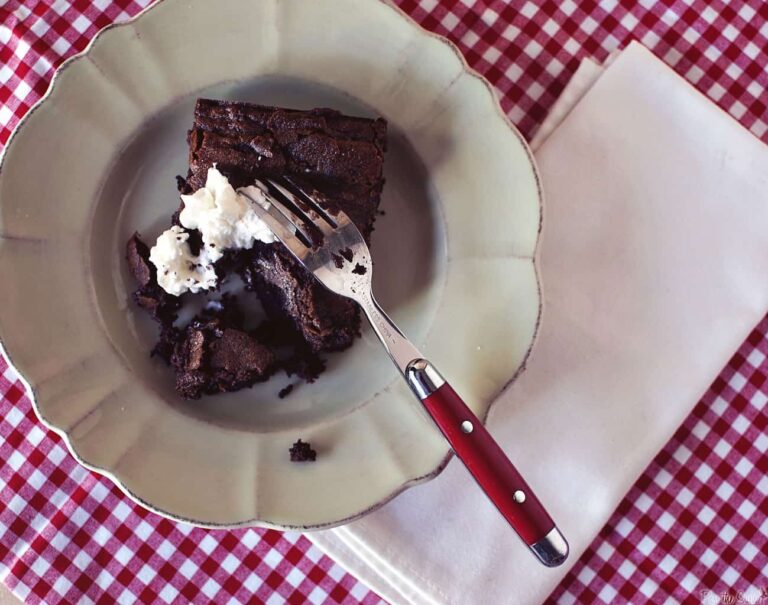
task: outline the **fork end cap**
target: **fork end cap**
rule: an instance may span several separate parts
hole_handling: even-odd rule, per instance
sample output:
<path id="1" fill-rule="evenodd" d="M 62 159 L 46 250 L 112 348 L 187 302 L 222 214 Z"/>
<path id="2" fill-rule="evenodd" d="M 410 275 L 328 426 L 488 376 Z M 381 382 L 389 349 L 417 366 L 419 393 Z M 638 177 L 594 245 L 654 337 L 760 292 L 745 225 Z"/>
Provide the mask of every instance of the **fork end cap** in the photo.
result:
<path id="1" fill-rule="evenodd" d="M 556 567 L 560 565 L 567 559 L 569 552 L 569 545 L 562 534 L 556 526 L 549 533 L 530 547 L 541 563 L 548 567 Z"/>

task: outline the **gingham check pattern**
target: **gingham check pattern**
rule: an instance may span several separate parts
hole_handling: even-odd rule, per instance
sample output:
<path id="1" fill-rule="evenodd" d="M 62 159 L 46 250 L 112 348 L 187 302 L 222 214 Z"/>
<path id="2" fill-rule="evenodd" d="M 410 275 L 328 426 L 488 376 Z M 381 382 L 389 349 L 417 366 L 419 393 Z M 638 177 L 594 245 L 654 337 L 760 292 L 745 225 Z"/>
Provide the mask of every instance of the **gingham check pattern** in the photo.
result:
<path id="1" fill-rule="evenodd" d="M 297 534 L 261 530 L 207 531 L 169 522 L 137 507 L 106 480 L 78 466 L 59 439 L 39 424 L 16 373 L 0 358 L 0 574 L 16 595 L 31 603 L 84 602 L 158 602 L 377 603 L 381 600 Z M 768 602 L 768 316 L 754 330 L 670 442 L 641 477 L 596 540 L 549 600 L 559 603 L 720 602 Z M 397 3 L 420 24 L 457 42 L 470 63 L 497 87 L 504 108 L 527 137 L 535 131 L 583 56 L 602 60 L 632 39 L 640 40 L 756 135 L 768 143 L 768 4 L 761 1 L 577 0 L 526 2 L 435 0 L 401 0 Z M 85 46 L 101 26 L 133 16 L 151 0 L 0 1 L 0 145 L 4 145 L 17 122 L 46 89 L 56 65 Z"/>

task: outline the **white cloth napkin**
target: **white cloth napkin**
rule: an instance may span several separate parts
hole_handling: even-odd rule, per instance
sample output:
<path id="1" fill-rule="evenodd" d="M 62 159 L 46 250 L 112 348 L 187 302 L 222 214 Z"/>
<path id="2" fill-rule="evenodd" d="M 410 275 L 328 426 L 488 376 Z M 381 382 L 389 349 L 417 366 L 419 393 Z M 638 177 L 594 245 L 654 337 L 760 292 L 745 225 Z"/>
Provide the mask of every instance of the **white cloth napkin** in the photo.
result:
<path id="1" fill-rule="evenodd" d="M 545 189 L 545 227 L 539 252 L 545 304 L 540 336 L 526 371 L 495 403 L 488 426 L 547 506 L 571 544 L 570 560 L 561 568 L 549 569 L 538 564 L 473 483 L 460 463 L 454 459 L 438 479 L 407 491 L 380 510 L 346 527 L 310 534 L 309 539 L 392 603 L 537 603 L 546 598 L 588 546 L 654 455 L 662 448 L 739 345 L 768 310 L 768 148 L 645 49 L 633 43 L 603 73 L 590 67 L 580 74 L 553 115 L 560 125 L 542 130 L 543 142 L 536 153 Z"/>

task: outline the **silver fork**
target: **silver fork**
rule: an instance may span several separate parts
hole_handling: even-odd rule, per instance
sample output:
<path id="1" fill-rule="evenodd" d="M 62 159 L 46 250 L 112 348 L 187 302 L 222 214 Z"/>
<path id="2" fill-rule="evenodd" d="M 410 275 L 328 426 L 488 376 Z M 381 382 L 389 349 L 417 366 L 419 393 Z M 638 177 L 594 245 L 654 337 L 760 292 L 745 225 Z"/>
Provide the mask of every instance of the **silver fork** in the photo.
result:
<path id="1" fill-rule="evenodd" d="M 251 199 L 254 208 L 292 255 L 327 288 L 338 294 L 352 299 L 360 305 L 389 355 L 414 393 L 434 420 L 455 452 L 496 507 L 543 564 L 552 567 L 562 564 L 568 554 L 568 544 L 543 506 L 484 426 L 434 367 L 402 333 L 375 300 L 372 291 L 372 268 L 371 255 L 362 235 L 344 212 L 331 213 L 323 208 L 314 197 L 288 179 L 282 184 L 273 180 L 255 183 L 265 194 L 270 204 L 266 210 L 243 189 L 239 191 Z M 316 242 L 318 231 L 323 241 Z"/>

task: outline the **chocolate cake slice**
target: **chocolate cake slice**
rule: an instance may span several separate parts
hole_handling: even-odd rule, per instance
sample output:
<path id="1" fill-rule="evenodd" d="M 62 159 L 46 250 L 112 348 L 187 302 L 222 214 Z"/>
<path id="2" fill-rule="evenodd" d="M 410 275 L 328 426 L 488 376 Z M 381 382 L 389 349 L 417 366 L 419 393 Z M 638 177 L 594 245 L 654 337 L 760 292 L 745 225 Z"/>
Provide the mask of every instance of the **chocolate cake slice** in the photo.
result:
<path id="1" fill-rule="evenodd" d="M 310 383 L 325 369 L 325 361 L 317 354 L 348 348 L 359 333 L 360 317 L 356 304 L 325 289 L 278 243 L 268 244 L 256 240 L 252 248 L 228 248 L 216 263 L 216 276 L 221 284 L 230 273 L 239 272 L 248 288 L 258 294 L 269 317 L 253 330 L 246 329 L 246 319 L 234 298 L 215 289 L 192 294 L 171 295 L 159 285 L 157 269 L 150 259 L 150 249 L 135 233 L 126 244 L 127 265 L 138 286 L 132 299 L 159 324 L 159 338 L 152 352 L 175 370 L 177 392 L 186 399 L 196 399 L 202 395 L 238 390 L 268 379 L 279 368 Z M 189 171 L 185 178 L 177 177 L 180 193 L 190 194 L 206 185 L 209 169 L 215 166 L 235 188 L 254 184 L 254 179 L 290 177 L 301 186 L 319 193 L 329 212 L 345 211 L 369 241 L 380 199 L 386 131 L 385 120 L 348 117 L 328 108 L 300 111 L 242 103 L 199 99 L 196 106 L 193 128 L 189 132 Z M 184 326 L 177 321 L 182 304 L 194 295 L 209 300 L 205 309 Z M 199 256 L 203 237 L 198 229 L 174 232 L 178 241 L 187 241 L 191 254 Z M 177 275 L 178 268 L 166 267 L 162 276 Z M 179 228 L 181 224 L 178 210 L 171 221 Z M 281 391 L 281 397 L 289 393 L 294 383 Z"/>
<path id="2" fill-rule="evenodd" d="M 345 116 L 332 109 L 294 110 L 236 102 L 199 99 L 196 104 L 193 127 L 189 132 L 189 171 L 186 178 L 179 181 L 181 193 L 190 193 L 204 186 L 208 170 L 215 164 L 235 188 L 253 184 L 255 178 L 275 178 L 289 176 L 302 186 L 322 193 L 329 210 L 343 209 L 369 241 L 383 186 L 383 158 L 386 147 L 386 122 L 382 119 L 369 119 Z M 240 260 L 238 270 L 248 286 L 258 294 L 269 316 L 290 325 L 313 353 L 339 350 L 349 347 L 359 332 L 360 316 L 356 303 L 328 291 L 311 276 L 281 245 L 257 242 Z"/>

